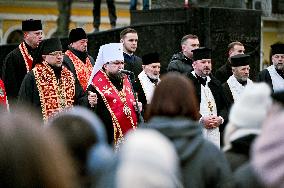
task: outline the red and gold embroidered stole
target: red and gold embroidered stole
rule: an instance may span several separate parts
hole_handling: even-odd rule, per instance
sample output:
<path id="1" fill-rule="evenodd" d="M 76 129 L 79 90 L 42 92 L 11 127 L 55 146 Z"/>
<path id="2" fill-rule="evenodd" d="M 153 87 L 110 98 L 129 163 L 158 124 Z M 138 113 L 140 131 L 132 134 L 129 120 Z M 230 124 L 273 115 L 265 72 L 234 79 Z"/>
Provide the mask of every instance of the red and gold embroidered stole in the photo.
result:
<path id="1" fill-rule="evenodd" d="M 105 72 L 99 71 L 95 76 L 92 81 L 92 85 L 94 86 L 101 96 L 107 108 L 111 115 L 113 124 L 114 132 L 114 142 L 115 146 L 120 145 L 124 141 L 124 137 L 125 133 L 131 129 L 135 129 L 137 126 L 137 116 L 135 112 L 133 104 L 134 100 L 134 96 L 132 92 L 130 83 L 126 76 L 124 77 L 123 84 L 123 89 L 120 91 L 118 91 L 108 78 Z"/>
<path id="2" fill-rule="evenodd" d="M 6 109 L 8 104 L 7 97 L 5 90 L 4 84 L 2 80 L 0 78 L 0 105 L 4 106 Z"/>
<path id="3" fill-rule="evenodd" d="M 44 121 L 48 120 L 49 117 L 62 110 L 73 106 L 75 93 L 75 80 L 71 71 L 64 67 L 62 68 L 60 81 L 58 82 L 55 76 L 54 72 L 50 66 L 49 67 L 45 61 L 43 64 L 37 64 L 33 70 L 35 76 L 37 87 L 39 92 L 42 111 Z"/>
<path id="4" fill-rule="evenodd" d="M 22 42 L 19 46 L 19 48 L 25 62 L 26 68 L 28 73 L 32 68 L 33 60 L 33 59 L 29 53 L 26 47 L 24 42 Z"/>
<path id="5" fill-rule="evenodd" d="M 72 61 L 76 71 L 77 77 L 81 85 L 84 90 L 85 91 L 86 91 L 88 83 L 89 80 L 92 72 L 93 67 L 92 65 L 89 57 L 86 58 L 86 63 L 84 63 L 74 54 L 69 50 L 68 49 L 65 53 L 71 60 Z"/>

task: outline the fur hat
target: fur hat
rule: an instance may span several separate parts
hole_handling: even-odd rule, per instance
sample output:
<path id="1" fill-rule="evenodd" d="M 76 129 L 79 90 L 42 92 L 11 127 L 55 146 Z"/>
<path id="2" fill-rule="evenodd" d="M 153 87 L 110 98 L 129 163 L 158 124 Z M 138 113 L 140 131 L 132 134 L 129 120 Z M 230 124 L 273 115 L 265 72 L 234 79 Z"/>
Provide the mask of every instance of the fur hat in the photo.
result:
<path id="1" fill-rule="evenodd" d="M 231 62 L 231 66 L 233 67 L 244 66 L 249 65 L 249 60 L 250 56 L 245 54 L 238 54 L 234 56 L 233 56 L 230 58 Z"/>
<path id="2" fill-rule="evenodd" d="M 142 57 L 143 65 L 148 65 L 154 63 L 158 63 L 160 62 L 159 55 L 157 52 L 153 52 L 155 53 L 150 53 L 146 54 L 143 56 Z"/>
<path id="3" fill-rule="evenodd" d="M 280 43 L 276 43 L 272 45 L 271 46 L 271 55 L 278 54 L 284 54 L 284 44 Z"/>
<path id="4" fill-rule="evenodd" d="M 85 31 L 81 28 L 74 28 L 76 29 L 72 29 L 69 34 L 69 39 L 70 43 L 72 43 L 78 41 L 82 39 L 87 39 L 87 36 Z"/>
<path id="5" fill-rule="evenodd" d="M 193 59 L 194 61 L 198 60 L 207 59 L 211 59 L 211 49 L 209 48 L 203 47 L 202 47 L 192 50 L 193 55 Z"/>
<path id="6" fill-rule="evenodd" d="M 265 83 L 255 83 L 245 87 L 245 88 L 239 99 L 234 103 L 231 109 L 229 116 L 229 121 L 233 123 L 236 127 L 240 128 L 255 129 L 259 130 L 260 127 L 262 122 L 266 116 L 269 107 L 270 107 L 272 103 L 271 94 L 271 90 L 269 86 Z"/>
<path id="7" fill-rule="evenodd" d="M 33 31 L 42 30 L 42 27 L 41 20 L 37 20 L 29 19 L 31 20 L 26 20 L 22 21 L 22 31 Z"/>
<path id="8" fill-rule="evenodd" d="M 230 112 L 229 117 L 229 123 L 226 125 L 224 137 L 224 146 L 223 150 L 225 151 L 231 148 L 231 142 L 245 136 L 252 134 L 257 135 L 260 133 L 263 120 L 264 120 L 268 112 L 269 108 L 272 103 L 271 95 L 271 90 L 269 86 L 265 83 L 253 83 L 253 84 L 246 86 L 243 92 L 240 97 L 233 105 Z"/>

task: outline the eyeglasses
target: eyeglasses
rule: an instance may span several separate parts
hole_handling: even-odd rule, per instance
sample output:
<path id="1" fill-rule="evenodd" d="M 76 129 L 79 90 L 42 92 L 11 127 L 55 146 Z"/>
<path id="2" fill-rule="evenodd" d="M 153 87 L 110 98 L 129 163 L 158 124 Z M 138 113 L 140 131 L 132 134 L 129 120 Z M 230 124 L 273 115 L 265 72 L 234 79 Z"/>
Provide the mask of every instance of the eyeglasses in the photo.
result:
<path id="1" fill-rule="evenodd" d="M 61 51 L 54 51 L 56 52 L 49 53 L 49 55 L 56 56 L 63 56 L 63 52 Z"/>

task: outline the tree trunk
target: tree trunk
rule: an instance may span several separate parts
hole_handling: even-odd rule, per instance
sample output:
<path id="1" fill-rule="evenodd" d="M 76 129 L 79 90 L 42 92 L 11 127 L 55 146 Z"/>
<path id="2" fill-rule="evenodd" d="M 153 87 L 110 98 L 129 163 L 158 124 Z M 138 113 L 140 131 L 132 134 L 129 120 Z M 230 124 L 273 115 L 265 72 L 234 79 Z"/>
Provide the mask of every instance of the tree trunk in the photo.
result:
<path id="1" fill-rule="evenodd" d="M 56 37 L 64 37 L 68 36 L 69 30 L 70 16 L 71 10 L 72 0 L 57 0 L 58 9 L 59 15 L 58 13 L 57 24 L 57 29 L 53 36 Z"/>

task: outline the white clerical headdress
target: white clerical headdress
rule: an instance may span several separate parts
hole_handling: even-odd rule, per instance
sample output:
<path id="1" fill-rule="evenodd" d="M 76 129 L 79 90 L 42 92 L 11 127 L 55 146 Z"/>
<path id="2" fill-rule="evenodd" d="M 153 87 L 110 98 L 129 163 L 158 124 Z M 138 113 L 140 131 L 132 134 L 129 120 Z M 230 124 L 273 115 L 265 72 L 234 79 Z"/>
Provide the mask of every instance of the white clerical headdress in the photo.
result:
<path id="1" fill-rule="evenodd" d="M 88 85 L 89 86 L 92 82 L 93 78 L 99 70 L 101 70 L 104 64 L 108 63 L 106 62 L 118 61 L 116 60 L 123 61 L 124 61 L 123 50 L 123 44 L 121 43 L 111 43 L 100 46 L 100 47 L 95 64 L 93 68 L 92 73 L 89 80 Z"/>

